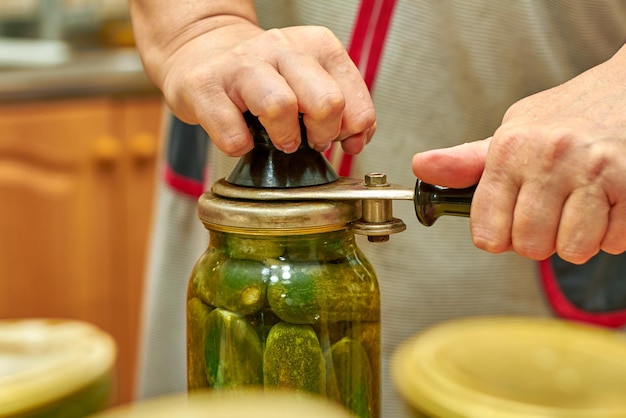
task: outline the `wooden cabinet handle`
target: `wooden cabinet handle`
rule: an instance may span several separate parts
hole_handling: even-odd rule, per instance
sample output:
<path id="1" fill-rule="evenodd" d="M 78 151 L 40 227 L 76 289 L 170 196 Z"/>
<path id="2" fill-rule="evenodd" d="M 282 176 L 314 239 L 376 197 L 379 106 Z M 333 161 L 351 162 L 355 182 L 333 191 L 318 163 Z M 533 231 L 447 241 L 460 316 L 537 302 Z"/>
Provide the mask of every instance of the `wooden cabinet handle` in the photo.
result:
<path id="1" fill-rule="evenodd" d="M 132 137 L 129 144 L 131 156 L 137 161 L 144 162 L 152 159 L 156 156 L 157 152 L 157 147 L 156 140 L 153 135 L 145 133 L 141 133 Z"/>
<path id="2" fill-rule="evenodd" d="M 102 136 L 95 141 L 94 148 L 94 157 L 96 161 L 104 165 L 109 165 L 115 163 L 119 159 L 121 152 L 121 145 L 119 141 L 115 138 L 111 136 Z"/>

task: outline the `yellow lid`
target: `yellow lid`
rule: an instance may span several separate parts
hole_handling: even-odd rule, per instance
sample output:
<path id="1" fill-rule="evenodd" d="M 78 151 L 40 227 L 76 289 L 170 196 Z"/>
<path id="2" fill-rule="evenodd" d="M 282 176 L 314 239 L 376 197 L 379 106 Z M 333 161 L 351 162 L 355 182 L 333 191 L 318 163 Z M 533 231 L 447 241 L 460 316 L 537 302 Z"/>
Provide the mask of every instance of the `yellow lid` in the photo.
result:
<path id="1" fill-rule="evenodd" d="M 444 418 L 495 417 L 501 418 L 534 417 L 567 418 L 599 418 L 626 417 L 626 337 L 619 332 L 547 318 L 491 317 L 451 321 L 433 327 L 405 342 L 394 355 L 392 367 L 394 382 L 401 395 L 413 407 L 432 417 Z"/>
<path id="2" fill-rule="evenodd" d="M 356 418 L 339 404 L 322 397 L 307 394 L 277 390 L 265 391 L 261 389 L 245 388 L 247 389 L 216 391 L 199 391 L 188 394 L 177 394 L 156 398 L 133 404 L 118 407 L 97 414 L 92 418 L 209 418 L 213 417 L 218 418 L 226 417 L 233 418 Z"/>
<path id="3" fill-rule="evenodd" d="M 0 416 L 9 416 L 34 409 L 61 399 L 83 388 L 109 372 L 113 368 L 116 352 L 114 341 L 109 335 L 89 324 L 77 321 L 44 319 L 29 319 L 25 320 L 0 320 Z"/>

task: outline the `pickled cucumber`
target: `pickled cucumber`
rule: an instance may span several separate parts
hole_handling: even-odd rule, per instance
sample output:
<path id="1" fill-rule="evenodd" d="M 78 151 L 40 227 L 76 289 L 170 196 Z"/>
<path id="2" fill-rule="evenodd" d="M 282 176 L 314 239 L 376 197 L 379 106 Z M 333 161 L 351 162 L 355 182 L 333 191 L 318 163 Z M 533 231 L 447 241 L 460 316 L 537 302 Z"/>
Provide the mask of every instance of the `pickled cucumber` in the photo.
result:
<path id="1" fill-rule="evenodd" d="M 380 323 L 376 322 L 354 322 L 346 335 L 351 337 L 359 341 L 367 353 L 370 363 L 372 374 L 372 389 L 374 396 L 373 408 L 375 413 L 374 416 L 379 416 L 380 402 L 380 329 Z"/>
<path id="2" fill-rule="evenodd" d="M 222 308 L 246 315 L 256 312 L 266 306 L 266 294 L 268 275 L 268 271 L 261 262 L 246 260 L 240 260 L 230 259 L 224 260 L 217 255 L 212 255 L 210 253 L 202 258 L 203 263 L 198 265 L 192 277 L 192 287 L 190 291 L 192 295 L 196 295 L 205 303 L 213 307 Z"/>
<path id="3" fill-rule="evenodd" d="M 208 317 L 212 310 L 209 306 L 205 305 L 199 298 L 195 297 L 187 301 L 187 365 L 188 369 L 187 378 L 188 389 L 192 390 L 198 388 L 207 387 L 208 383 L 205 369 L 204 348 Z"/>
<path id="4" fill-rule="evenodd" d="M 231 388 L 246 385 L 261 385 L 263 381 L 263 353 L 262 344 L 257 334 L 251 325 L 241 315 L 221 309 L 215 309 L 208 315 L 204 352 L 208 385 L 213 388 Z"/>
<path id="5" fill-rule="evenodd" d="M 323 263 L 332 262 L 345 258 L 351 247 L 343 230 L 338 233 L 332 233 L 321 236 L 317 235 L 301 236 L 296 239 L 286 240 L 285 244 L 286 246 L 285 259 L 292 261 L 305 261 L 316 260 Z"/>
<path id="6" fill-rule="evenodd" d="M 369 418 L 374 416 L 374 396 L 372 388 L 373 378 L 370 364 L 367 353 L 358 340 L 346 337 L 333 345 L 330 351 L 326 353 L 325 358 L 329 377 L 327 390 L 330 397 L 340 401 L 345 406 L 361 418 Z"/>
<path id="7" fill-rule="evenodd" d="M 270 267 L 270 278 L 267 291 L 268 302 L 274 312 L 284 321 L 300 324 L 314 324 L 321 321 L 333 322 L 355 320 L 379 321 L 379 292 L 376 281 L 370 271 L 348 262 L 320 264 L 316 262 L 302 263 L 278 264 Z"/>
<path id="8" fill-rule="evenodd" d="M 225 258 L 222 252 L 213 248 L 208 248 L 201 256 L 194 267 L 189 284 L 188 297 L 191 298 L 196 296 L 206 304 L 214 306 L 212 302 L 214 291 L 213 289 L 215 280 L 212 279 L 217 273 Z"/>
<path id="9" fill-rule="evenodd" d="M 218 274 L 212 277 L 214 282 L 212 304 L 216 307 L 224 308 L 230 310 L 246 315 L 251 314 L 260 310 L 266 306 L 266 295 L 268 276 L 269 271 L 264 266 L 261 262 L 254 261 L 229 259 L 224 262 L 220 268 Z"/>
<path id="10" fill-rule="evenodd" d="M 228 234 L 225 239 L 225 250 L 227 255 L 232 258 L 258 261 L 262 262 L 267 258 L 277 258 L 283 255 L 285 250 L 280 241 L 264 236 L 242 235 Z"/>
<path id="11" fill-rule="evenodd" d="M 326 369 L 323 355 L 319 341 L 312 327 L 305 325 L 288 324 L 283 322 L 272 327 L 267 338 L 264 356 L 264 383 L 266 387 L 277 387 L 320 394 L 326 394 Z"/>

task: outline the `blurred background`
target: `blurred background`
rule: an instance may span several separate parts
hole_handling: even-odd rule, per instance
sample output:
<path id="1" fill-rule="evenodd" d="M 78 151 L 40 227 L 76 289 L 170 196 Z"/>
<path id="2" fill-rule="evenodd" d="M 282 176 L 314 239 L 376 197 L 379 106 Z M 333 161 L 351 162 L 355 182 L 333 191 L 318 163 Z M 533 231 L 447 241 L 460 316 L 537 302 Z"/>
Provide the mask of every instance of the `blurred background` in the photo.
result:
<path id="1" fill-rule="evenodd" d="M 128 15 L 126 2 L 122 0 L 0 0 L 0 31 L 3 36 L 48 39 L 61 39 L 89 46 L 104 44 L 117 45 L 121 44 L 128 45 L 132 43 L 132 37 L 128 25 Z"/>
<path id="2" fill-rule="evenodd" d="M 118 349 L 116 371 L 117 384 L 115 404 L 131 400 L 135 370 L 144 265 L 149 239 L 155 172 L 157 168 L 163 107 L 159 93 L 145 75 L 135 49 L 126 0 L 0 0 L 0 319 L 19 318 L 66 318 L 87 321 L 107 332 L 115 339 Z"/>

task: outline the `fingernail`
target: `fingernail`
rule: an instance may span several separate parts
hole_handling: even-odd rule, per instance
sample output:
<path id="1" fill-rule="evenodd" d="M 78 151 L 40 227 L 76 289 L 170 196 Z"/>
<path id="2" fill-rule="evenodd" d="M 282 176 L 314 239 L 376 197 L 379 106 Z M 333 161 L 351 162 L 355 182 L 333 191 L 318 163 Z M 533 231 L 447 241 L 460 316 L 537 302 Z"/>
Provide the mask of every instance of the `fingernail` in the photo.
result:
<path id="1" fill-rule="evenodd" d="M 332 143 L 328 143 L 330 144 L 309 144 L 310 148 L 311 148 L 321 153 L 326 151 L 331 147 Z"/>
<path id="2" fill-rule="evenodd" d="M 291 153 L 295 152 L 298 148 L 299 146 L 299 142 L 297 141 L 293 141 L 276 147 L 280 149 L 280 150 L 286 153 Z"/>

